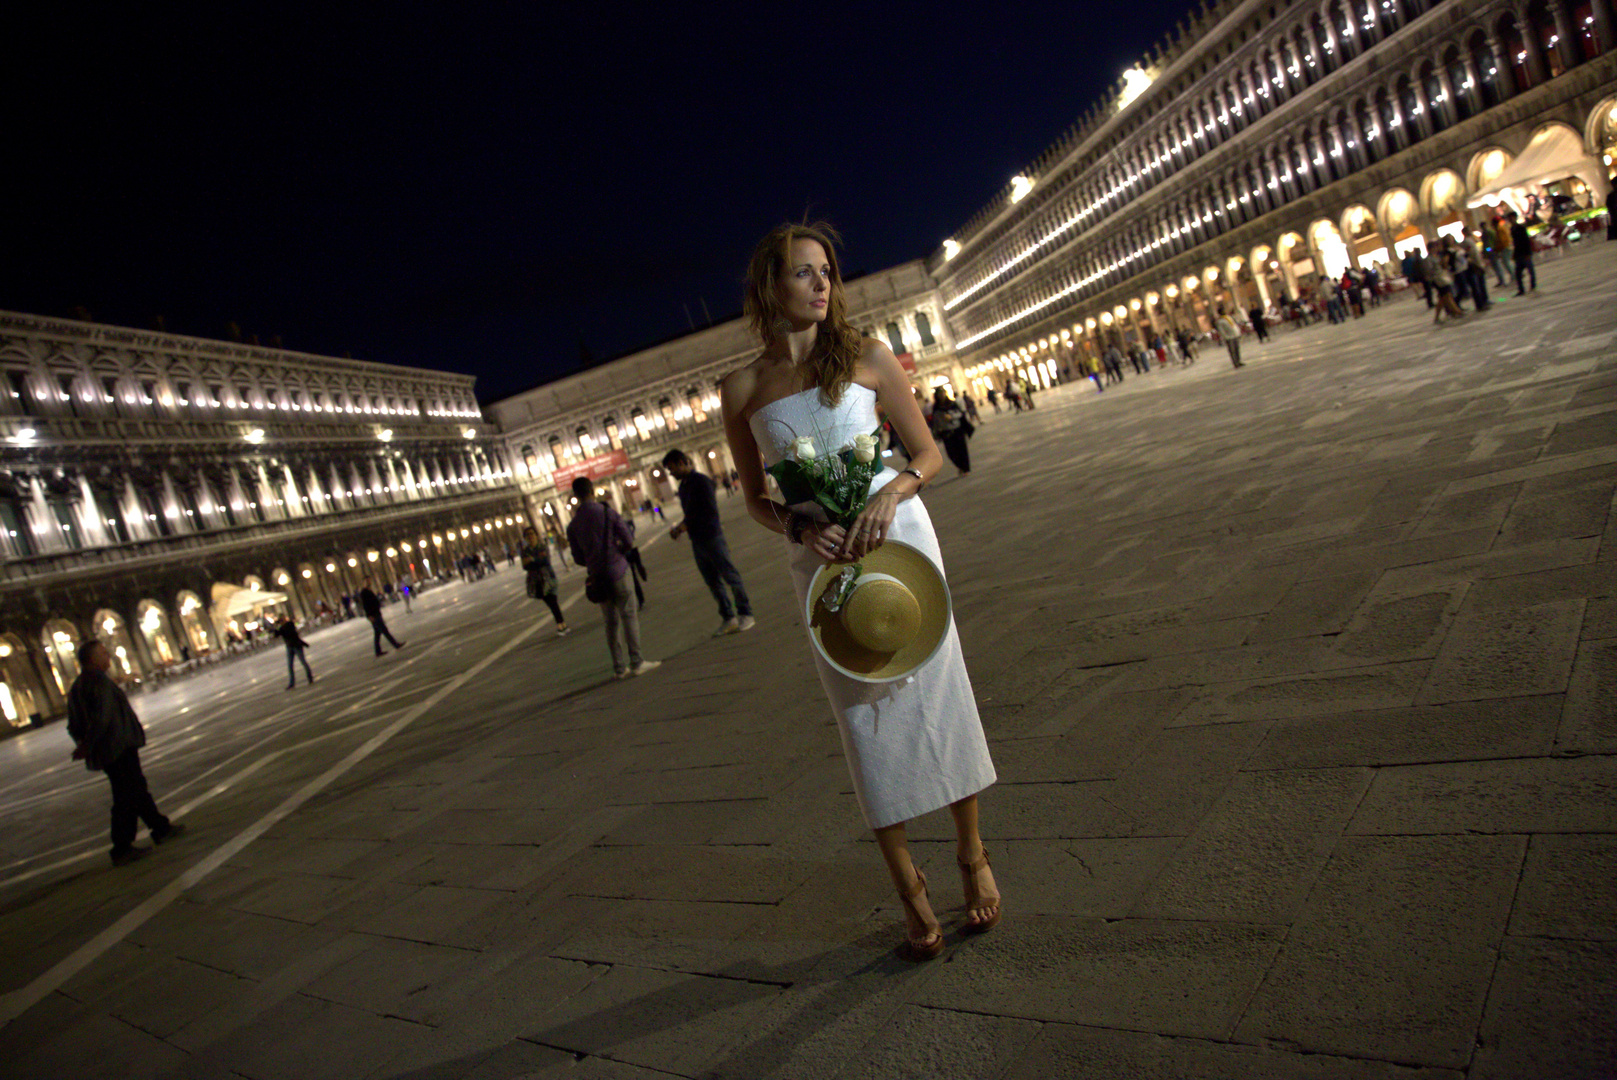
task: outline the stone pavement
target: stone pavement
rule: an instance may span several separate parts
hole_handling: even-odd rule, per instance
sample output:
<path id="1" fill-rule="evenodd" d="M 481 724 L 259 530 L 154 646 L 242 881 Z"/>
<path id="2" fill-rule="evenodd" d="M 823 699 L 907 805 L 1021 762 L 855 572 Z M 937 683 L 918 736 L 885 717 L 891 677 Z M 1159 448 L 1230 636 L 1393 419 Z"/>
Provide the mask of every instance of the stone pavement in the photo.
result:
<path id="1" fill-rule="evenodd" d="M 985 418 L 970 478 L 941 480 L 926 496 L 944 543 L 962 636 L 1002 779 L 982 805 L 1007 912 L 1000 928 L 920 967 L 895 960 L 899 910 L 857 808 L 771 539 L 726 505 L 732 544 L 760 609 L 756 632 L 707 641 L 715 616 L 680 542 L 653 546 L 648 651 L 670 662 L 645 680 L 605 682 L 597 616 L 574 607 L 580 629 L 559 653 L 496 623 L 478 650 L 422 660 L 425 684 L 453 688 L 279 819 L 260 818 L 287 792 L 263 790 L 234 813 L 267 826 L 248 844 L 224 808 L 198 810 L 191 850 L 51 883 L 0 913 L 4 941 L 53 936 L 52 903 L 83 913 L 84 966 L 0 1031 L 6 1077 L 505 1078 L 1289 1078 L 1610 1077 L 1617 1048 L 1617 330 L 1617 245 L 1592 244 L 1541 269 L 1539 294 L 1434 331 L 1420 302 L 1400 299 L 1347 326 L 1283 330 L 1236 373 L 1217 351 L 1097 395 L 1087 383 L 1041 394 L 1037 412 Z M 958 926 L 960 897 L 946 815 L 931 815 L 911 830 L 945 924 Z M 41 977 L 6 964 L 4 990 Z"/>

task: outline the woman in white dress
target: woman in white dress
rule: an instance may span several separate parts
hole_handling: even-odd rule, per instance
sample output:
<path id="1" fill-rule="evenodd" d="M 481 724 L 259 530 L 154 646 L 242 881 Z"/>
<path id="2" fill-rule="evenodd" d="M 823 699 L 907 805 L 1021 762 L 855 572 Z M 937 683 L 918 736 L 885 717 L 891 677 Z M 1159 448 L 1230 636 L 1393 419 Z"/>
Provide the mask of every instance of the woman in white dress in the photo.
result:
<path id="1" fill-rule="evenodd" d="M 863 336 L 848 323 L 832 230 L 825 226 L 787 225 L 773 230 L 756 248 L 748 273 L 746 311 L 764 349 L 753 362 L 727 376 L 722 385 L 723 416 L 749 512 L 761 525 L 786 536 L 788 565 L 801 602 L 814 572 L 826 563 L 853 563 L 889 538 L 911 544 L 943 571 L 937 539 L 917 492 L 941 469 L 942 460 L 901 365 L 886 344 Z M 904 904 L 908 932 L 900 953 L 919 961 L 940 954 L 945 940 L 929 903 L 925 876 L 910 862 L 904 824 L 912 818 L 948 805 L 954 818 L 966 913 L 962 932 L 981 933 L 999 922 L 1000 897 L 979 835 L 977 794 L 996 780 L 953 622 L 942 645 L 909 679 L 888 683 L 865 683 L 840 674 L 815 653 L 821 679 L 836 715 L 856 794 Z M 913 456 L 902 473 L 887 467 L 874 478 L 866 509 L 846 531 L 812 503 L 786 506 L 766 494 L 764 468 L 786 456 L 798 435 L 811 435 L 824 453 L 842 448 L 853 435 L 875 431 L 878 405 Z"/>

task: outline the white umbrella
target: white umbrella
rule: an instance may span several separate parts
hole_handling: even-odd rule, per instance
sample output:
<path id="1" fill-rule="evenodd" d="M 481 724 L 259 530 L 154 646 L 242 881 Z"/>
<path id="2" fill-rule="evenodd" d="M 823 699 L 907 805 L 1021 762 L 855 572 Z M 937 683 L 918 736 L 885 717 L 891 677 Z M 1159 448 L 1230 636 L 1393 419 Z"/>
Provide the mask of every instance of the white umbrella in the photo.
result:
<path id="1" fill-rule="evenodd" d="M 1511 191 L 1575 176 L 1584 181 L 1595 194 L 1598 203 L 1608 190 L 1605 169 L 1599 160 L 1585 153 L 1581 139 L 1567 128 L 1552 126 L 1541 131 L 1515 160 L 1487 185 L 1467 198 L 1468 207 L 1492 206 L 1503 200 L 1516 206 L 1521 199 Z"/>

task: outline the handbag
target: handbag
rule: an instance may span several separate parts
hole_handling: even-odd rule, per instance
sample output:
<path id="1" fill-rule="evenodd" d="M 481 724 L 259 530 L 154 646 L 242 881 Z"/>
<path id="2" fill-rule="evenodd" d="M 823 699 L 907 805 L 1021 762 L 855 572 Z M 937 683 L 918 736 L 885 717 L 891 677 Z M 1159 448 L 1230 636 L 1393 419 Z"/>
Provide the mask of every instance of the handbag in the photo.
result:
<path id="1" fill-rule="evenodd" d="M 585 599 L 592 603 L 603 604 L 612 601 L 614 597 L 614 590 L 610 581 L 606 580 L 605 576 L 591 573 L 586 576 L 585 589 Z M 601 536 L 602 551 L 604 551 L 608 538 L 608 527 L 607 508 L 603 505 L 603 524 Z"/>

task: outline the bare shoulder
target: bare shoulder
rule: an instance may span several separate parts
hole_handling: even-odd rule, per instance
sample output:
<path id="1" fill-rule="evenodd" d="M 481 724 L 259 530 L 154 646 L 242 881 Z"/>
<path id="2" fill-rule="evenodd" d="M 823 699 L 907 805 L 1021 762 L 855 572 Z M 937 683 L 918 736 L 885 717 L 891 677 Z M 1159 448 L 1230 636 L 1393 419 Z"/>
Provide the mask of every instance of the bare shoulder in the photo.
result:
<path id="1" fill-rule="evenodd" d="M 720 379 L 720 392 L 722 405 L 726 413 L 733 416 L 745 409 L 757 389 L 759 374 L 759 359 L 755 360 L 731 371 Z"/>
<path id="2" fill-rule="evenodd" d="M 759 371 L 760 358 L 755 359 L 731 371 L 722 377 L 720 381 L 721 388 L 727 393 L 742 391 L 750 392 L 756 385 Z"/>
<path id="3" fill-rule="evenodd" d="M 860 376 L 857 381 L 880 383 L 895 379 L 903 381 L 908 379 L 900 363 L 888 344 L 875 337 L 864 337 L 862 341 L 860 365 Z"/>

